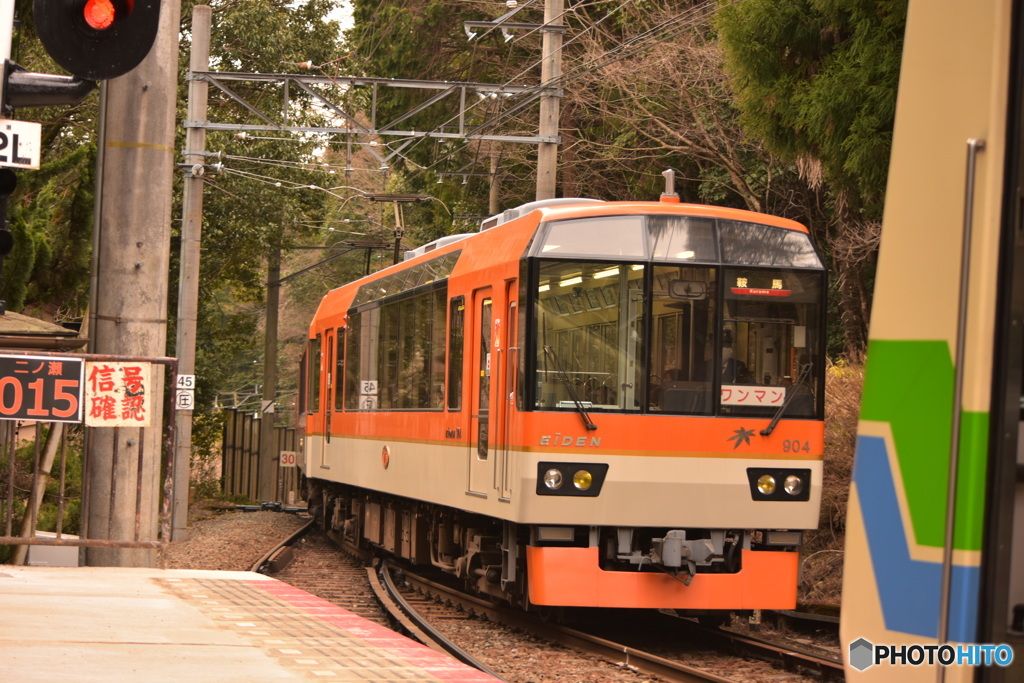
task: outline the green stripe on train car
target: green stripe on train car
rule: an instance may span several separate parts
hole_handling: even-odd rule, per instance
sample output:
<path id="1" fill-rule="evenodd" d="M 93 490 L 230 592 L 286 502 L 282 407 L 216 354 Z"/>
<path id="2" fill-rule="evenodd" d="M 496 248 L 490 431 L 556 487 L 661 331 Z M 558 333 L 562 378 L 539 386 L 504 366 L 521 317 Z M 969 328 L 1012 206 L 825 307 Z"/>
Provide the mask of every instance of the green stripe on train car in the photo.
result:
<path id="1" fill-rule="evenodd" d="M 874 340 L 869 343 L 862 405 L 861 420 L 884 423 L 890 423 L 915 539 L 920 545 L 938 547 L 943 546 L 948 475 L 952 397 L 954 386 L 953 361 L 946 341 L 908 341 Z M 964 411 L 961 423 L 961 449 L 957 494 L 956 549 L 980 551 L 984 510 L 986 456 L 989 436 L 989 413 Z M 870 491 L 860 491 L 862 498 L 870 504 Z"/>

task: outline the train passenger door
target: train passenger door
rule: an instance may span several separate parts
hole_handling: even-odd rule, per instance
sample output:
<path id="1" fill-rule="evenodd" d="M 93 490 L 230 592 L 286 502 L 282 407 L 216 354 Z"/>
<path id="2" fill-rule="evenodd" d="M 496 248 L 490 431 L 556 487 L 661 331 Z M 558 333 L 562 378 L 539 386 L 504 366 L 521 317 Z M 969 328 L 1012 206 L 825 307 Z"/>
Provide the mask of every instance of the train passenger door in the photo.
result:
<path id="1" fill-rule="evenodd" d="M 324 378 L 323 387 L 323 396 L 320 402 L 324 411 L 324 431 L 319 462 L 320 468 L 328 468 L 328 453 L 331 436 L 331 419 L 333 411 L 333 392 L 334 330 L 325 331 L 326 347 L 321 361 L 322 365 L 321 373 Z"/>
<path id="2" fill-rule="evenodd" d="M 518 359 L 517 336 L 517 303 L 515 299 L 517 282 L 513 280 L 506 283 L 506 306 L 503 320 L 494 320 L 496 354 L 497 360 L 495 381 L 497 385 L 495 393 L 498 404 L 495 408 L 496 418 L 496 449 L 494 487 L 499 493 L 499 500 L 507 502 L 511 499 L 511 455 L 510 450 L 513 431 L 512 419 L 514 411 L 516 371 Z"/>
<path id="3" fill-rule="evenodd" d="M 475 290 L 473 296 L 471 349 L 472 347 L 470 398 L 470 435 L 468 457 L 468 494 L 486 497 L 493 478 L 489 449 L 492 336 L 493 314 L 493 303 L 491 287 Z"/>
<path id="4" fill-rule="evenodd" d="M 305 387 L 306 393 L 305 408 L 307 413 L 304 453 L 308 466 L 312 466 L 314 462 L 322 462 L 324 446 L 321 431 L 325 427 L 320 415 L 322 383 L 322 351 L 323 337 L 319 333 L 308 341 L 308 348 L 305 361 L 306 367 L 306 378 Z"/>

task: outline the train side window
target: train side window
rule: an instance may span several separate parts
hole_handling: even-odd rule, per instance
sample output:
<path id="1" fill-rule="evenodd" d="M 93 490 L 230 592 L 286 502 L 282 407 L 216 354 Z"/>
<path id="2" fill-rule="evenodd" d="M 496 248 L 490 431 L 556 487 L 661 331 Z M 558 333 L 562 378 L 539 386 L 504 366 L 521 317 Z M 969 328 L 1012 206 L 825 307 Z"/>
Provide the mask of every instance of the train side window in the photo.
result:
<path id="1" fill-rule="evenodd" d="M 444 288 L 433 291 L 432 298 L 430 328 L 430 343 L 428 351 L 430 358 L 429 381 L 429 395 L 427 408 L 438 410 L 444 409 L 444 401 L 445 363 L 446 345 L 445 341 L 446 331 L 445 327 L 447 292 Z"/>
<path id="2" fill-rule="evenodd" d="M 334 377 L 334 411 L 342 411 L 344 406 L 344 390 L 346 382 L 345 365 L 345 344 L 346 328 L 339 328 L 337 332 L 336 353 L 336 367 Z"/>
<path id="3" fill-rule="evenodd" d="M 465 303 L 465 296 L 453 297 L 450 303 L 449 330 L 448 396 L 447 405 L 449 411 L 460 411 L 462 406 L 463 378 Z"/>
<path id="4" fill-rule="evenodd" d="M 339 355 L 336 372 L 339 377 L 344 376 L 344 387 L 339 387 L 335 400 L 336 410 L 433 410 L 441 410 L 444 406 L 446 311 L 447 291 L 443 283 L 415 293 L 403 291 L 374 303 L 359 312 L 350 312 L 344 331 L 339 330 Z"/>
<path id="5" fill-rule="evenodd" d="M 408 384 L 399 381 L 399 372 L 401 316 L 410 314 L 409 301 L 384 303 L 379 309 L 379 331 L 376 342 L 377 350 L 377 377 L 379 394 L 377 404 L 378 409 L 389 410 L 408 406 L 399 404 L 399 394 L 400 388 L 404 393 L 408 388 Z M 402 304 L 406 304 L 404 311 Z"/>
<path id="6" fill-rule="evenodd" d="M 442 288 L 413 296 L 383 303 L 380 308 L 380 330 L 378 344 L 380 399 L 378 408 L 387 410 L 414 410 L 441 409 L 443 404 L 444 360 L 444 324 L 446 293 Z"/>
<path id="7" fill-rule="evenodd" d="M 361 408 L 360 397 L 361 335 L 363 314 L 350 314 L 346 336 L 346 364 L 344 405 L 347 410 L 357 410 Z"/>
<path id="8" fill-rule="evenodd" d="M 306 404 L 310 413 L 315 413 L 319 411 L 320 403 L 320 381 L 322 369 L 321 350 L 321 335 L 317 334 L 315 338 L 309 340 L 309 352 L 307 355 L 308 363 L 307 367 L 309 371 L 307 385 L 308 390 Z"/>

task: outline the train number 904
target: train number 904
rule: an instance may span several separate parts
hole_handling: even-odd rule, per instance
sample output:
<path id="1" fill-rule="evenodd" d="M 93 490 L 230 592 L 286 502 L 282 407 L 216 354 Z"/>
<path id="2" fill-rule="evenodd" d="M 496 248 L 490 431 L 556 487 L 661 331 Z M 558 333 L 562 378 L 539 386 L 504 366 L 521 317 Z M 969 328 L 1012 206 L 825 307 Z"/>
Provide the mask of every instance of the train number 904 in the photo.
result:
<path id="1" fill-rule="evenodd" d="M 811 452 L 811 444 L 809 440 L 789 439 L 783 440 L 783 452 L 792 453 L 804 452 L 809 453 Z"/>

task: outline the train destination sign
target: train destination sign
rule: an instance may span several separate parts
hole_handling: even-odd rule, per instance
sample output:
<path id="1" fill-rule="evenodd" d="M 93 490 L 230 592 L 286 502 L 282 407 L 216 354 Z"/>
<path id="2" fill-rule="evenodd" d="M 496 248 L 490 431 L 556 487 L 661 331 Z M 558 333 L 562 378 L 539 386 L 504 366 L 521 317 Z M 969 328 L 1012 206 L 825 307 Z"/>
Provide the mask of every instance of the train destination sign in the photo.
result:
<path id="1" fill-rule="evenodd" d="M 759 296 L 772 296 L 787 297 L 792 294 L 791 290 L 779 289 L 753 288 L 741 287 L 732 287 L 731 292 L 738 295 Z"/>
<path id="2" fill-rule="evenodd" d="M 0 419 L 66 422 L 81 422 L 83 409 L 84 363 L 81 359 L 66 357 L 17 355 L 19 356 L 0 356 Z"/>

